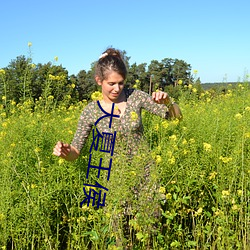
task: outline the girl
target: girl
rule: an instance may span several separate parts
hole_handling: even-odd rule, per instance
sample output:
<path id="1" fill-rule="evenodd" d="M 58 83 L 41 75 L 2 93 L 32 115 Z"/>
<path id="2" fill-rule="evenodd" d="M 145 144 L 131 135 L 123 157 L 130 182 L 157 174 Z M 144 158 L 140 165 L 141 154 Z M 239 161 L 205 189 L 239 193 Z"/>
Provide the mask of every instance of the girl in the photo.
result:
<path id="1" fill-rule="evenodd" d="M 111 113 L 112 106 L 113 102 L 115 105 L 114 114 L 119 115 L 120 119 L 114 118 L 113 121 L 111 130 L 109 127 L 110 118 L 102 119 L 97 125 L 97 129 L 101 132 L 110 132 L 114 131 L 119 132 L 119 136 L 126 139 L 124 142 L 128 148 L 128 154 L 135 154 L 138 146 L 143 137 L 143 129 L 141 115 L 141 109 L 143 108 L 152 113 L 167 119 L 172 118 L 181 118 L 182 116 L 180 109 L 176 103 L 172 102 L 167 93 L 161 91 L 152 93 L 152 99 L 147 93 L 137 90 L 124 88 L 124 84 L 127 74 L 127 70 L 120 51 L 113 48 L 109 48 L 101 55 L 96 65 L 95 78 L 97 84 L 101 86 L 103 98 L 100 102 L 101 106 L 106 112 Z M 73 140 L 71 144 L 64 143 L 59 141 L 54 148 L 53 153 L 55 155 L 64 158 L 65 160 L 72 161 L 78 158 L 80 152 L 86 141 L 92 129 L 92 127 L 99 117 L 103 116 L 103 114 L 95 100 L 86 106 L 81 115 L 79 120 L 78 127 Z"/>
<path id="2" fill-rule="evenodd" d="M 104 111 L 110 114 L 112 110 L 115 115 L 119 115 L 119 118 L 113 118 L 111 128 L 110 125 L 110 117 L 106 117 L 102 119 L 95 125 L 95 123 L 100 117 L 104 116 L 104 112 L 100 108 L 96 101 L 90 102 L 83 110 L 79 120 L 78 127 L 73 140 L 71 144 L 64 143 L 59 141 L 54 148 L 53 154 L 69 161 L 77 160 L 81 150 L 85 144 L 89 135 L 92 136 L 92 128 L 96 126 L 99 132 L 112 133 L 117 131 L 114 150 L 114 154 L 119 158 L 123 156 L 122 152 L 123 148 L 128 156 L 123 163 L 122 169 L 112 173 L 121 194 L 119 200 L 123 215 L 119 213 L 112 216 L 111 226 L 115 233 L 120 232 L 119 228 L 123 228 L 125 235 L 129 235 L 130 226 L 129 221 L 139 211 L 145 211 L 140 214 L 147 218 L 160 216 L 155 214 L 158 208 L 154 198 L 158 186 L 153 180 L 149 185 L 149 169 L 150 164 L 148 160 L 148 151 L 143 149 L 144 158 L 143 156 L 138 166 L 132 162 L 133 158 L 141 147 L 143 139 L 143 128 L 141 114 L 141 110 L 145 109 L 154 114 L 166 119 L 173 118 L 181 118 L 181 112 L 177 104 L 171 101 L 167 93 L 159 91 L 152 94 L 152 97 L 143 91 L 125 88 L 124 84 L 127 74 L 127 70 L 120 51 L 109 47 L 101 56 L 96 64 L 95 77 L 97 84 L 101 86 L 103 98 L 99 103 Z M 131 166 L 133 170 L 136 166 L 142 174 L 132 179 L 127 180 L 125 172 Z M 121 246 L 125 237 L 120 235 L 116 237 L 116 246 Z M 107 209 L 113 209 L 113 211 L 118 211 L 112 203 Z M 116 187 L 109 188 L 109 195 L 116 189 Z M 132 190 L 128 196 L 125 190 Z M 145 166 L 141 171 L 140 166 Z M 146 209 L 142 208 L 146 203 Z M 116 171 L 114 166 L 112 171 Z M 121 178 L 117 178 L 119 173 Z M 124 190 L 121 186 L 126 186 Z M 156 198 L 156 201 L 160 199 Z"/>

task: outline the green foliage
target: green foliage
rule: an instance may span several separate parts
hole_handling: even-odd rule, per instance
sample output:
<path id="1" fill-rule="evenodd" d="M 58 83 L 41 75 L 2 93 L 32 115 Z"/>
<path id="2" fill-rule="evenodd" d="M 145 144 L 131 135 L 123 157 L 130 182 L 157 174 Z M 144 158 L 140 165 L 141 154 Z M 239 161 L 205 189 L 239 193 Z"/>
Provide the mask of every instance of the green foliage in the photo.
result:
<path id="1" fill-rule="evenodd" d="M 106 199 L 106 206 L 100 209 L 84 205 L 81 209 L 79 205 L 84 198 L 83 185 L 86 181 L 86 175 L 91 137 L 87 143 L 79 159 L 75 162 L 66 162 L 52 155 L 54 144 L 59 140 L 71 142 L 80 114 L 87 102 L 71 104 L 66 99 L 56 106 L 55 98 L 48 98 L 45 104 L 42 99 L 35 102 L 29 99 L 17 105 L 14 101 L 8 103 L 8 117 L 4 106 L 0 105 L 0 148 L 1 152 L 0 185 L 0 248 L 5 249 L 121 249 L 125 246 L 135 249 L 247 249 L 250 235 L 249 219 L 250 211 L 249 203 L 250 187 L 250 90 L 249 85 L 237 84 L 218 94 L 211 91 L 193 92 L 194 85 L 189 89 L 189 93 L 182 91 L 180 86 L 179 102 L 184 118 L 181 122 L 177 120 L 167 121 L 143 111 L 143 121 L 147 143 L 150 147 L 150 152 L 144 148 L 132 159 L 128 159 L 117 143 L 119 155 L 114 156 L 110 181 L 105 180 L 105 173 L 100 178 L 100 183 L 109 188 Z M 149 183 L 140 186 L 144 181 L 144 167 L 149 164 L 151 169 Z M 99 152 L 95 152 L 92 163 L 97 164 L 102 155 L 104 163 L 109 159 Z M 90 172 L 89 183 L 93 183 L 97 180 L 95 171 Z M 138 197 L 132 191 L 135 187 L 140 190 Z"/>

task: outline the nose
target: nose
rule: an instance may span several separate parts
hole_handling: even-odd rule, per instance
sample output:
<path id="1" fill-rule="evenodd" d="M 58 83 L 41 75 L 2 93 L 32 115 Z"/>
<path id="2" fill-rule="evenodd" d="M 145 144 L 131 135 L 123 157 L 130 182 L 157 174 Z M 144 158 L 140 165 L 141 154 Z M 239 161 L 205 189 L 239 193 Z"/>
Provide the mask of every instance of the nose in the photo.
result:
<path id="1" fill-rule="evenodd" d="M 120 88 L 119 84 L 115 84 L 114 86 L 114 90 L 117 92 L 119 92 Z"/>

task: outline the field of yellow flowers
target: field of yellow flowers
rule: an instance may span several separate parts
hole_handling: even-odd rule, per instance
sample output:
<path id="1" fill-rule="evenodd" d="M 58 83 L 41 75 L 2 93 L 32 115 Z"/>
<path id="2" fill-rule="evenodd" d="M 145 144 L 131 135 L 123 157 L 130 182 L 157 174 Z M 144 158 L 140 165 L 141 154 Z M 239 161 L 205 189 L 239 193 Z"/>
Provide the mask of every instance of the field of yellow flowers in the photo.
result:
<path id="1" fill-rule="evenodd" d="M 99 209 L 84 205 L 81 209 L 80 202 L 84 199 L 83 184 L 86 178 L 90 141 L 87 144 L 78 160 L 74 162 L 66 162 L 52 155 L 53 147 L 58 140 L 70 142 L 74 134 L 80 114 L 86 103 L 82 101 L 76 105 L 61 105 L 57 108 L 53 103 L 53 97 L 48 97 L 45 108 L 40 99 L 35 104 L 28 100 L 21 104 L 10 102 L 7 113 L 2 104 L 0 108 L 0 148 L 1 156 L 0 179 L 0 249 L 123 249 L 118 246 L 118 238 L 129 249 L 249 249 L 250 242 L 250 84 L 238 84 L 237 87 L 229 87 L 226 92 L 216 95 L 208 91 L 204 91 L 198 95 L 195 91 L 182 95 L 178 101 L 185 118 L 181 121 L 167 121 L 147 113 L 143 113 L 145 134 L 151 149 L 151 155 L 138 154 L 129 164 L 123 154 L 114 160 L 107 198 L 107 207 Z M 146 193 L 135 201 L 129 190 L 140 180 L 141 172 L 149 158 L 155 162 L 151 170 L 151 182 L 159 184 L 157 191 L 162 197 L 157 218 L 153 219 L 148 214 L 153 206 L 148 202 Z M 126 200 L 141 208 L 137 213 L 124 216 L 121 203 Z M 97 164 L 99 157 L 98 152 L 94 157 Z M 91 175 L 93 182 L 96 177 Z"/>

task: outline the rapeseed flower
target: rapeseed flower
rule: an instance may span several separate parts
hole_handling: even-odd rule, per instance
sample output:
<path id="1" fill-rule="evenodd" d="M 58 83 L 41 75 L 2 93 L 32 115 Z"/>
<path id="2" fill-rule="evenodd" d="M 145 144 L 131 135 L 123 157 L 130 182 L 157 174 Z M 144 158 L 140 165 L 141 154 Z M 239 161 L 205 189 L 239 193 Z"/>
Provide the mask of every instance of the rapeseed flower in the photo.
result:
<path id="1" fill-rule="evenodd" d="M 54 59 L 54 61 L 58 61 L 58 56 L 55 56 Z"/>
<path id="2" fill-rule="evenodd" d="M 178 84 L 181 85 L 183 84 L 183 81 L 182 80 L 178 80 Z"/>
<path id="3" fill-rule="evenodd" d="M 168 160 L 168 161 L 172 166 L 175 162 L 176 161 L 174 156 L 173 156 L 169 159 Z"/>
<path id="4" fill-rule="evenodd" d="M 231 160 L 232 162 L 232 158 L 230 157 L 226 157 L 220 156 L 219 158 L 224 164 L 225 162 L 225 164 L 230 162 Z"/>
<path id="5" fill-rule="evenodd" d="M 239 210 L 239 206 L 237 204 L 233 204 L 232 209 L 232 210 L 236 211 Z"/>
<path id="6" fill-rule="evenodd" d="M 159 193 L 165 194 L 166 192 L 166 191 L 165 187 L 162 187 L 162 185 L 159 189 Z"/>
<path id="7" fill-rule="evenodd" d="M 240 197 L 243 193 L 243 191 L 241 190 L 237 190 L 237 193 Z"/>
<path id="8" fill-rule="evenodd" d="M 210 180 L 214 179 L 216 177 L 217 173 L 218 172 L 213 171 L 215 172 L 211 172 L 208 178 Z"/>
<path id="9" fill-rule="evenodd" d="M 28 42 L 28 47 L 31 47 L 32 45 L 32 43 L 30 42 Z"/>
<path id="10" fill-rule="evenodd" d="M 222 193 L 222 197 L 224 198 L 230 195 L 230 191 L 228 190 L 223 190 Z"/>
<path id="11" fill-rule="evenodd" d="M 161 163 L 162 161 L 162 159 L 160 155 L 156 155 L 156 159 L 155 160 L 157 164 Z"/>
<path id="12" fill-rule="evenodd" d="M 162 127 L 166 129 L 168 127 L 168 123 L 165 119 L 163 122 L 162 120 Z"/>
<path id="13" fill-rule="evenodd" d="M 159 129 L 159 124 L 155 124 L 154 129 L 156 131 L 160 130 Z"/>
<path id="14" fill-rule="evenodd" d="M 235 117 L 237 120 L 241 120 L 242 119 L 242 115 L 239 113 L 238 112 L 235 116 Z"/>
<path id="15" fill-rule="evenodd" d="M 4 69 L 0 69 L 0 75 L 5 75 L 5 70 Z"/>
<path id="16" fill-rule="evenodd" d="M 99 101 L 103 99 L 103 96 L 101 92 L 97 91 L 93 92 L 91 95 L 91 99 L 94 101 L 98 101 L 99 99 Z"/>
<path id="17" fill-rule="evenodd" d="M 204 142 L 203 145 L 204 150 L 208 152 L 211 152 L 212 151 L 212 147 L 211 144 Z"/>
<path id="18" fill-rule="evenodd" d="M 169 136 L 169 139 L 173 141 L 176 141 L 177 140 L 177 136 L 176 135 L 173 135 Z"/>
<path id="19" fill-rule="evenodd" d="M 172 198 L 172 194 L 171 193 L 167 193 L 166 196 L 167 201 L 168 200 Z"/>
<path id="20" fill-rule="evenodd" d="M 201 215 L 203 211 L 203 208 L 201 206 L 195 213 L 194 215 L 197 216 Z"/>
<path id="21" fill-rule="evenodd" d="M 132 111 L 130 114 L 130 117 L 132 121 L 136 121 L 138 118 L 138 114 L 136 112 Z"/>

